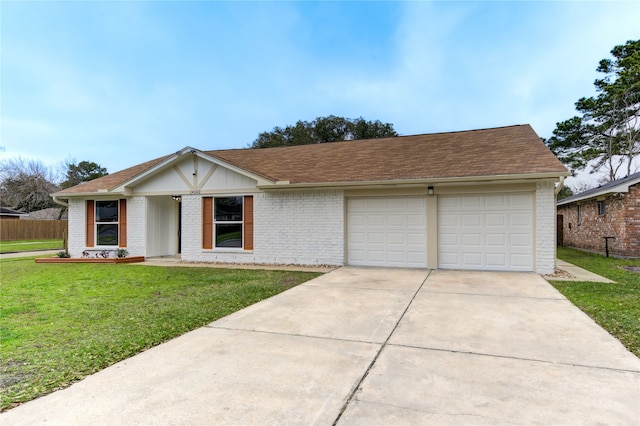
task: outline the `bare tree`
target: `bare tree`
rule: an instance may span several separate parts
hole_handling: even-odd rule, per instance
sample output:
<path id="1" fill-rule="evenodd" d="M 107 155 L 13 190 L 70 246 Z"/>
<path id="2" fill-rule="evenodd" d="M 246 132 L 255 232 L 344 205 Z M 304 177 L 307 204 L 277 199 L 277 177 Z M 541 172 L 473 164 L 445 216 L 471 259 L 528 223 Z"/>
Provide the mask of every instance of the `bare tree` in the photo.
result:
<path id="1" fill-rule="evenodd" d="M 18 210 L 29 212 L 54 206 L 55 204 L 49 194 L 54 192 L 60 188 L 56 185 L 57 177 L 55 173 L 41 162 L 32 160 L 25 160 L 21 158 L 6 160 L 0 163 L 0 200 L 3 205 Z"/>

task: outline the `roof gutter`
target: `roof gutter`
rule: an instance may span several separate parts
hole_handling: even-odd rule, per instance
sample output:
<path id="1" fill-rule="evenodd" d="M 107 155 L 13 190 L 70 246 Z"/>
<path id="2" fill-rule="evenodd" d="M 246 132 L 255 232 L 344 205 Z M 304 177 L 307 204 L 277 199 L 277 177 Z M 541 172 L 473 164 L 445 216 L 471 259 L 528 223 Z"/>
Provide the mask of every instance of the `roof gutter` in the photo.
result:
<path id="1" fill-rule="evenodd" d="M 65 207 L 67 207 L 69 206 L 68 202 L 66 202 L 62 200 L 55 195 L 51 195 L 52 198 L 54 202 Z"/>
<path id="2" fill-rule="evenodd" d="M 287 181 L 280 181 L 276 184 L 264 185 L 258 185 L 257 189 L 266 190 L 300 189 L 315 188 L 338 188 L 353 187 L 376 186 L 396 186 L 445 184 L 450 185 L 463 183 L 467 184 L 471 183 L 510 182 L 523 181 L 533 179 L 560 179 L 564 182 L 564 178 L 569 172 L 564 173 L 560 172 L 549 172 L 547 173 L 537 173 L 513 175 L 478 176 L 437 178 L 403 179 L 372 181 L 323 182 L 315 183 L 290 183 Z"/>

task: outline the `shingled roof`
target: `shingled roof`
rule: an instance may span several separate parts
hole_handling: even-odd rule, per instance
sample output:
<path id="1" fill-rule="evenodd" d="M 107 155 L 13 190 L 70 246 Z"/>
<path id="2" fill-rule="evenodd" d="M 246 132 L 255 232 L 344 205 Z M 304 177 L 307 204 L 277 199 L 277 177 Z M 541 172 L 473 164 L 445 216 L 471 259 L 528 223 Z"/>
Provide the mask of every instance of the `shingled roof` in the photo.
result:
<path id="1" fill-rule="evenodd" d="M 398 180 L 547 173 L 567 174 L 567 170 L 545 145 L 529 125 L 520 125 L 507 127 L 457 132 L 429 134 L 410 136 L 264 149 L 207 151 L 207 154 L 244 169 L 277 181 L 288 181 L 292 183 L 320 183 Z"/>
<path id="2" fill-rule="evenodd" d="M 164 156 L 111 174 L 68 188 L 62 190 L 55 193 L 54 195 L 59 196 L 82 193 L 90 193 L 108 190 L 121 184 L 137 176 L 153 167 L 169 157 L 170 156 Z"/>
<path id="3" fill-rule="evenodd" d="M 544 144 L 529 125 L 517 125 L 505 127 L 466 131 L 430 134 L 285 147 L 258 149 L 243 149 L 204 151 L 205 154 L 271 181 L 286 181 L 292 184 L 306 184 L 376 182 L 407 180 L 529 175 L 535 174 L 568 175 L 568 171 Z M 110 189 L 142 173 L 168 157 L 163 157 L 57 193 L 58 196 Z"/>

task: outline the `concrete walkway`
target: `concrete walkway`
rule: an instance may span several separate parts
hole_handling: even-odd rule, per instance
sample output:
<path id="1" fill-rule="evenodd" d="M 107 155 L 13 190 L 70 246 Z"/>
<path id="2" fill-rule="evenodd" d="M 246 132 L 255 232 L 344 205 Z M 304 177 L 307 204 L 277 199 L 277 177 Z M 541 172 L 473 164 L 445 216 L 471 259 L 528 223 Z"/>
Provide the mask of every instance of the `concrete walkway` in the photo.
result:
<path id="1" fill-rule="evenodd" d="M 548 277 L 552 280 L 567 281 L 587 281 L 591 282 L 614 283 L 614 281 L 591 272 L 565 261 L 560 259 L 556 259 L 556 268 L 569 274 L 569 277 L 564 276 L 556 277 Z"/>
<path id="2" fill-rule="evenodd" d="M 1 425 L 140 425 L 281 424 L 285 425 L 530 424 L 640 424 L 640 360 L 574 306 L 537 274 L 341 268 L 105 369 L 68 388 L 20 406 L 0 415 Z"/>
<path id="3" fill-rule="evenodd" d="M 43 250 L 24 252 L 0 253 L 0 259 L 19 258 L 25 257 L 44 256 L 52 256 L 61 251 L 59 248 L 55 250 Z"/>

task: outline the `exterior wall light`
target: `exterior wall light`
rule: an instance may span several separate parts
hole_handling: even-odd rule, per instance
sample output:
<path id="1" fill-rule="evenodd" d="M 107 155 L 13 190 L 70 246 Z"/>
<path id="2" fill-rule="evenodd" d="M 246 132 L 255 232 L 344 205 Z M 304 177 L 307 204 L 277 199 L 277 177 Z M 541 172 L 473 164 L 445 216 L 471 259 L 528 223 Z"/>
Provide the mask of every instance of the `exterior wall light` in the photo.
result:
<path id="1" fill-rule="evenodd" d="M 434 187 L 432 186 L 428 186 L 428 195 L 434 195 Z"/>

